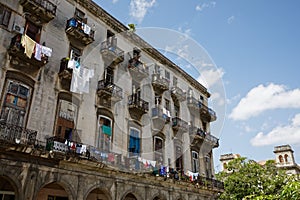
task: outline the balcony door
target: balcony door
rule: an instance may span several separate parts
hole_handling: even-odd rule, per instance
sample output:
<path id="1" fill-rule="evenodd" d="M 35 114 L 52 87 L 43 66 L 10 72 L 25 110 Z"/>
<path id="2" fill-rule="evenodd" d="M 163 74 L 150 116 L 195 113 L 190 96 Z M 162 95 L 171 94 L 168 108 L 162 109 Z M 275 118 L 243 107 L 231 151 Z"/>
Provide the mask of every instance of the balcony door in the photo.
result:
<path id="1" fill-rule="evenodd" d="M 98 141 L 98 148 L 106 152 L 110 152 L 111 147 L 112 133 L 112 120 L 108 117 L 107 116 L 99 115 L 98 118 L 98 130 L 99 134 Z"/>

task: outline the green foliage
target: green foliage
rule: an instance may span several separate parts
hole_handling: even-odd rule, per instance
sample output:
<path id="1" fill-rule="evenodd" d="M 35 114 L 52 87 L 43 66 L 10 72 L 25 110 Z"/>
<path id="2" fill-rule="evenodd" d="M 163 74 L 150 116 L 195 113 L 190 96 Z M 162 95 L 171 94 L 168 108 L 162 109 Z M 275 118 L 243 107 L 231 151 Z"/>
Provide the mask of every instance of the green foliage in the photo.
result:
<path id="1" fill-rule="evenodd" d="M 293 200 L 300 199 L 300 184 L 297 180 L 297 178 L 291 178 L 292 176 L 284 174 L 285 172 L 277 168 L 274 161 L 267 161 L 265 165 L 261 165 L 254 161 L 250 160 L 246 160 L 246 158 L 238 158 L 228 163 L 228 167 L 229 173 L 221 172 L 216 175 L 217 179 L 224 182 L 225 192 L 219 198 L 225 200 L 229 199 L 246 200 L 264 200 L 289 199 Z"/>

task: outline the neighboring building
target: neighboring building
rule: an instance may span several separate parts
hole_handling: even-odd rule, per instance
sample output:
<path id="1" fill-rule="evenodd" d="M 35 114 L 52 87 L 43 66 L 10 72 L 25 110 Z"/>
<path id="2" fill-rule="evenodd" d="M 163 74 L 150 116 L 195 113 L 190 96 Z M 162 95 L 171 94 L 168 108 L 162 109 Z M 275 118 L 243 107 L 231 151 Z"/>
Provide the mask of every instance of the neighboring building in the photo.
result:
<path id="1" fill-rule="evenodd" d="M 300 168 L 295 161 L 294 156 L 294 152 L 291 147 L 290 145 L 280 145 L 282 146 L 278 146 L 274 147 L 274 152 L 276 157 L 275 162 L 276 160 L 276 166 L 285 170 L 287 174 L 300 174 Z"/>
<path id="2" fill-rule="evenodd" d="M 237 158 L 238 158 L 242 157 L 238 154 L 234 154 L 230 153 L 228 154 L 224 154 L 220 156 L 220 161 L 222 165 L 222 171 L 226 172 L 230 172 L 230 170 L 228 170 L 228 166 L 227 168 L 229 162 Z"/>
<path id="3" fill-rule="evenodd" d="M 282 145 L 280 146 L 275 146 L 274 148 L 275 158 L 275 162 L 277 167 L 285 170 L 287 174 L 300 174 L 300 167 L 295 161 L 294 156 L 294 152 L 291 147 L 290 145 Z M 229 153 L 231 154 L 224 154 L 220 156 L 220 161 L 223 167 L 222 171 L 227 172 L 231 172 L 227 170 L 228 161 L 229 162 L 241 156 L 239 154 L 235 154 Z M 257 162 L 261 165 L 263 165 L 267 162 L 265 160 Z"/>
<path id="4" fill-rule="evenodd" d="M 155 49 L 93 2 L 89 0 L 63 0 L 56 4 L 51 0 L 0 0 L 0 88 L 1 92 L 0 137 L 0 199 L 35 200 L 86 200 L 161 200 L 215 199 L 224 189 L 222 182 L 214 180 L 213 149 L 219 146 L 219 140 L 210 133 L 210 123 L 216 120 L 216 113 L 207 106 L 210 95 L 206 88 Z M 200 174 L 192 183 L 184 173 Z"/>

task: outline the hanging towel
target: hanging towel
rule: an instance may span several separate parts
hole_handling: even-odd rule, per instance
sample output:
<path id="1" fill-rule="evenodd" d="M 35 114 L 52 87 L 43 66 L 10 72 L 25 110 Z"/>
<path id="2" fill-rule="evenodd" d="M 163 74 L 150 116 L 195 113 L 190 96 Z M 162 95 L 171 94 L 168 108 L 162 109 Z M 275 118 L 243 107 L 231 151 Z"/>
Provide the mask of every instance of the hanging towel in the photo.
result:
<path id="1" fill-rule="evenodd" d="M 35 45 L 37 43 L 28 36 L 26 35 L 23 35 L 21 41 L 22 46 L 25 48 L 24 54 L 25 53 L 27 57 L 31 58 L 34 51 Z"/>
<path id="2" fill-rule="evenodd" d="M 35 51 L 35 59 L 39 61 L 41 61 L 42 53 L 42 45 L 41 45 L 37 43 L 36 42 Z"/>

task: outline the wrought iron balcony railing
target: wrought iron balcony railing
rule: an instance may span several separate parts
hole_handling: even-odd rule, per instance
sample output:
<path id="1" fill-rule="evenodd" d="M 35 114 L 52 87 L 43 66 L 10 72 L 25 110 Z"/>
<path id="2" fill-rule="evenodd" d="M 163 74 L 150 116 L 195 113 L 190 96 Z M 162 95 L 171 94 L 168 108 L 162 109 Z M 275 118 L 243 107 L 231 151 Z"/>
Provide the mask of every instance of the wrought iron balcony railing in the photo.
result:
<path id="1" fill-rule="evenodd" d="M 131 73 L 132 78 L 138 81 L 140 81 L 145 78 L 149 76 L 149 68 L 147 67 L 140 61 L 137 59 L 133 58 L 129 60 L 128 65 L 129 72 Z"/>
<path id="2" fill-rule="evenodd" d="M 0 139 L 6 141 L 10 143 L 23 144 L 27 145 L 26 144 L 30 145 L 35 143 L 36 138 L 37 134 L 37 131 L 25 128 L 26 127 L 16 126 L 18 125 L 9 124 L 5 122 L 1 121 L 0 124 Z"/>
<path id="3" fill-rule="evenodd" d="M 174 117 L 173 119 L 172 117 L 172 125 L 173 129 L 183 132 L 187 132 L 188 131 L 188 127 L 189 127 L 188 123 L 182 119 L 178 117 Z"/>
<path id="4" fill-rule="evenodd" d="M 76 41 L 78 41 L 85 45 L 87 45 L 93 42 L 94 40 L 94 36 L 95 32 L 91 27 L 75 18 L 72 18 L 68 20 L 66 26 L 66 33 L 70 36 Z"/>
<path id="5" fill-rule="evenodd" d="M 56 16 L 56 12 L 57 6 L 48 0 L 20 0 L 20 4 L 22 5 L 25 12 L 30 13 L 29 18 L 30 18 L 36 22 L 39 23 L 47 23 L 51 20 Z M 34 17 L 30 16 L 32 15 L 36 16 Z"/>
<path id="6" fill-rule="evenodd" d="M 138 97 L 137 98 L 137 94 L 133 94 L 129 96 L 128 97 L 128 104 L 130 108 L 136 108 L 144 112 L 145 113 L 149 111 L 149 103 Z"/>
<path id="7" fill-rule="evenodd" d="M 167 78 L 160 76 L 162 75 L 158 73 L 154 73 L 153 75 L 152 73 L 152 83 L 154 90 L 161 92 L 165 91 L 169 89 L 169 80 Z"/>
<path id="8" fill-rule="evenodd" d="M 9 53 L 13 58 L 12 60 L 11 58 L 11 63 L 14 65 L 22 66 L 27 67 L 37 67 L 38 69 L 43 66 L 48 62 L 48 56 L 47 56 L 43 54 L 41 55 L 41 59 L 40 61 L 35 58 L 34 54 L 33 54 L 30 59 L 24 52 L 25 52 L 25 48 L 23 47 L 21 43 L 22 37 L 24 37 L 24 35 L 20 34 L 18 34 L 12 38 L 11 41 L 8 51 Z"/>
<path id="9" fill-rule="evenodd" d="M 105 80 L 100 80 L 99 82 L 98 80 L 98 84 L 97 91 L 98 95 L 100 96 L 104 94 L 104 92 L 110 97 L 108 98 L 112 98 L 117 100 L 121 100 L 123 95 L 123 89 L 113 83 L 108 82 Z"/>

